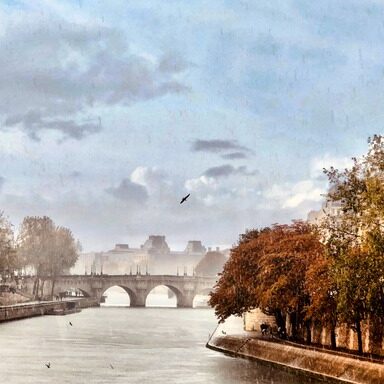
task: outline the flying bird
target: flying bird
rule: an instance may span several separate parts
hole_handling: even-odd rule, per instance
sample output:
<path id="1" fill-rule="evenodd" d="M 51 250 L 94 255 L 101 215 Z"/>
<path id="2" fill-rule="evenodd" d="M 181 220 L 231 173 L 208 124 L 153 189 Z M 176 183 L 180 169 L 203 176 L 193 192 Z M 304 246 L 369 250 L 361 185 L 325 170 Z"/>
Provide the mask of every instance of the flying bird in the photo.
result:
<path id="1" fill-rule="evenodd" d="M 72 326 L 74 325 L 72 324 L 71 321 L 69 321 L 69 325 Z"/>
<path id="2" fill-rule="evenodd" d="M 181 205 L 183 203 L 189 198 L 190 194 L 186 195 L 185 198 L 184 196 L 180 202 Z"/>
<path id="3" fill-rule="evenodd" d="M 111 363 L 110 366 L 113 370 L 114 368 L 112 364 Z"/>
<path id="4" fill-rule="evenodd" d="M 51 364 L 50 362 L 49 362 L 45 364 L 47 368 L 50 368 Z"/>
<path id="5" fill-rule="evenodd" d="M 223 329 L 222 332 L 222 334 L 226 335 L 226 333 Z"/>

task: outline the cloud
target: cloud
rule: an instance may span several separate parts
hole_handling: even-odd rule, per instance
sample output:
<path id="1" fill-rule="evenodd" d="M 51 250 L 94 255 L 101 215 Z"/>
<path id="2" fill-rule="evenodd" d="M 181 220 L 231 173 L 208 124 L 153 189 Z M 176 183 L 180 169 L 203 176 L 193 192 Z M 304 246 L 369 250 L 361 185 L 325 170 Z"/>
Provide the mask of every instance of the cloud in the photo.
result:
<path id="1" fill-rule="evenodd" d="M 202 140 L 198 139 L 193 142 L 192 146 L 192 150 L 196 152 L 204 152 L 217 153 L 224 152 L 230 150 L 238 150 L 244 152 L 248 152 L 251 150 L 239 144 L 238 144 L 236 140 L 223 140 L 219 139 L 209 140 Z"/>
<path id="2" fill-rule="evenodd" d="M 57 119 L 46 119 L 42 118 L 42 112 L 35 110 L 34 111 L 30 111 L 23 115 L 16 115 L 10 116 L 5 120 L 4 127 L 9 127 L 20 126 L 28 135 L 32 140 L 39 141 L 40 139 L 37 133 L 41 130 L 55 130 L 61 132 L 64 138 L 72 138 L 78 140 L 80 140 L 90 134 L 98 132 L 101 130 L 101 124 L 99 119 L 97 122 L 89 121 L 77 122 L 73 120 Z"/>
<path id="3" fill-rule="evenodd" d="M 75 23 L 69 22 L 59 16 L 52 15 L 45 17 L 31 11 L 24 10 L 8 18 L 4 18 L 3 31 L 0 35 L 0 43 L 5 52 L 0 58 L 0 115 L 5 123 L 0 129 L 20 129 L 33 139 L 38 140 L 38 132 L 45 130 L 53 130 L 60 133 L 63 137 L 80 140 L 101 130 L 101 125 L 96 121 L 95 110 L 107 106 L 122 105 L 127 106 L 140 102 L 160 97 L 167 94 L 178 94 L 189 91 L 189 87 L 182 83 L 179 76 L 188 66 L 181 57 L 170 53 L 160 58 L 144 52 L 133 52 L 121 31 L 115 28 L 97 24 L 88 20 Z"/>
<path id="4" fill-rule="evenodd" d="M 127 178 L 122 180 L 119 186 L 115 188 L 107 188 L 105 191 L 117 199 L 127 202 L 137 203 L 140 204 L 144 203 L 148 198 L 148 194 L 146 188 L 138 184 L 131 181 L 131 180 Z"/>
<path id="5" fill-rule="evenodd" d="M 333 167 L 340 170 L 351 167 L 353 163 L 352 159 L 344 156 L 342 157 L 333 156 L 329 154 L 324 154 L 324 155 L 316 157 L 311 161 L 310 168 L 310 173 L 312 178 L 325 178 L 323 171 L 324 167 L 326 169 Z"/>
<path id="6" fill-rule="evenodd" d="M 264 198 L 270 202 L 272 208 L 276 209 L 277 208 L 285 209 L 292 208 L 299 208 L 304 203 L 308 203 L 312 204 L 312 208 L 315 204 L 324 200 L 323 194 L 325 190 L 324 185 L 318 185 L 315 181 L 308 179 L 310 180 L 304 180 L 294 183 L 289 183 L 275 184 L 270 188 L 263 191 Z"/>
<path id="7" fill-rule="evenodd" d="M 226 164 L 225 165 L 214 167 L 207 169 L 204 173 L 205 176 L 210 177 L 218 178 L 223 177 L 227 177 L 233 175 L 242 175 L 249 176 L 254 175 L 258 172 L 254 171 L 247 171 L 247 167 L 245 166 L 233 167 L 232 165 Z"/>
<path id="8" fill-rule="evenodd" d="M 233 160 L 240 159 L 244 159 L 248 157 L 245 153 L 241 152 L 234 152 L 226 154 L 225 154 L 221 156 L 223 159 Z"/>
<path id="9" fill-rule="evenodd" d="M 176 73 L 181 72 L 188 68 L 189 64 L 179 55 L 177 55 L 173 53 L 167 53 L 167 54 L 163 56 L 159 62 L 159 69 L 161 72 L 170 73 Z"/>

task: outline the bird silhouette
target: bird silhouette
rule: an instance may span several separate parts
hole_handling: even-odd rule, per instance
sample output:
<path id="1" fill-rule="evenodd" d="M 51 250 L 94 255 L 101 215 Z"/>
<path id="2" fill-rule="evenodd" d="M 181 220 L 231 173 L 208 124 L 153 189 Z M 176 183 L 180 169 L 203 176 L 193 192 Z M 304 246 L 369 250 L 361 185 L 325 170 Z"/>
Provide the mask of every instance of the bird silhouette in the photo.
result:
<path id="1" fill-rule="evenodd" d="M 223 329 L 222 332 L 222 334 L 226 335 L 226 333 Z"/>
<path id="2" fill-rule="evenodd" d="M 180 202 L 181 205 L 183 203 L 189 198 L 190 194 L 189 194 L 185 196 L 184 196 Z"/>
<path id="3" fill-rule="evenodd" d="M 45 364 L 47 368 L 50 368 L 51 364 L 50 362 L 49 362 Z"/>
<path id="4" fill-rule="evenodd" d="M 71 321 L 69 321 L 69 325 L 72 326 L 74 325 L 72 324 Z"/>
<path id="5" fill-rule="evenodd" d="M 110 366 L 113 370 L 114 368 L 112 364 L 111 363 Z"/>

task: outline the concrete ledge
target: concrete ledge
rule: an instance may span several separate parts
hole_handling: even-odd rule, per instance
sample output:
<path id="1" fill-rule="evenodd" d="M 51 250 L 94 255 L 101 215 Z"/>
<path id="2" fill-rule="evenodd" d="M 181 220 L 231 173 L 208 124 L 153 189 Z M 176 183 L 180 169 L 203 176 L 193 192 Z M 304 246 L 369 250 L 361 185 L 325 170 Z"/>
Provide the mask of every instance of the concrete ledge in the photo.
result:
<path id="1" fill-rule="evenodd" d="M 325 352 L 321 352 L 275 342 L 232 335 L 223 337 L 214 337 L 207 343 L 207 347 L 219 351 L 236 356 L 253 359 L 276 365 L 282 368 L 299 372 L 307 376 L 316 377 L 327 382 L 334 383 L 373 384 L 380 384 L 384 383 L 384 364 L 357 360 L 349 357 L 341 356 Z"/>

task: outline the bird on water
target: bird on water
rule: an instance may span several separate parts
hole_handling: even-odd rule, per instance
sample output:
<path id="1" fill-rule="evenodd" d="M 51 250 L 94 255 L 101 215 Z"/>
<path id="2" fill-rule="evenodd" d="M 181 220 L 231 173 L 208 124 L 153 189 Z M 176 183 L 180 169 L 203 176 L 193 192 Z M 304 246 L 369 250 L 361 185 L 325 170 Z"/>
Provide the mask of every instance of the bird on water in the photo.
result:
<path id="1" fill-rule="evenodd" d="M 184 196 L 180 202 L 180 204 L 182 204 L 189 198 L 190 194 L 189 194 L 185 196 Z"/>

